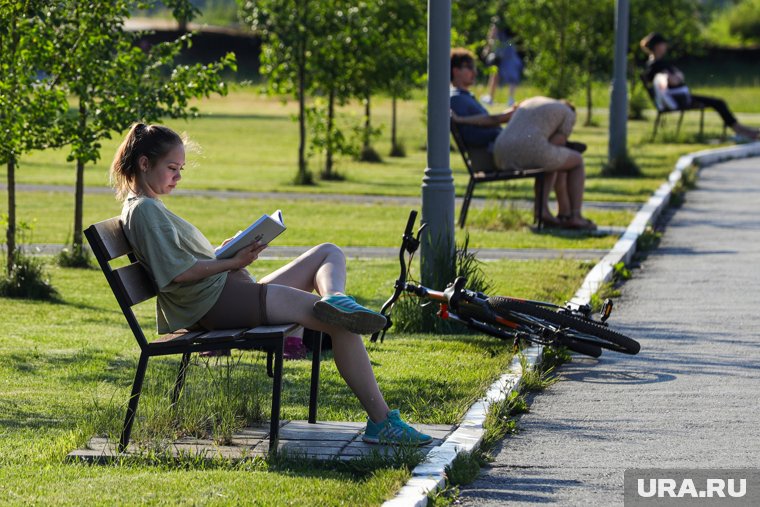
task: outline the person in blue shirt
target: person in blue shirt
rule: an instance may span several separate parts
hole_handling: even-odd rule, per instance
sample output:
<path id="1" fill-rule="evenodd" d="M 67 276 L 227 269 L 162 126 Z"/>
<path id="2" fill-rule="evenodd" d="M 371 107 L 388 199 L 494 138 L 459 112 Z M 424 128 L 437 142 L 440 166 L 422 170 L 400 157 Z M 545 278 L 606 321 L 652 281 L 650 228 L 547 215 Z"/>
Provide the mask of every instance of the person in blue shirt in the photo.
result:
<path id="1" fill-rule="evenodd" d="M 450 106 L 455 115 L 461 117 L 484 115 L 492 116 L 491 124 L 487 126 L 461 124 L 459 128 L 463 141 L 468 148 L 488 148 L 489 151 L 493 151 L 493 144 L 496 138 L 501 132 L 501 124 L 507 123 L 518 106 L 516 103 L 499 114 L 491 115 L 468 89 L 475 83 L 477 75 L 474 56 L 470 51 L 463 49 L 454 49 L 451 53 L 451 77 Z"/>

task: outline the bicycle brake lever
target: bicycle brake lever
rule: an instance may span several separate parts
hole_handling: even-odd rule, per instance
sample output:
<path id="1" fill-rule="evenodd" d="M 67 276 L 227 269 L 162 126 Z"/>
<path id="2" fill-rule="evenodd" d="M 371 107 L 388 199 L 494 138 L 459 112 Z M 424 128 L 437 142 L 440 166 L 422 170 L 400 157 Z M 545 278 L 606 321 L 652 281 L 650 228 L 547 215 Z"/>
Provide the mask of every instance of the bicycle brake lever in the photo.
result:
<path id="1" fill-rule="evenodd" d="M 420 243 L 420 236 L 423 230 L 427 227 L 428 223 L 422 223 L 420 227 L 417 232 L 416 236 L 412 236 L 411 234 L 407 237 L 405 237 L 406 246 L 406 250 L 409 254 L 413 254 L 419 247 Z"/>

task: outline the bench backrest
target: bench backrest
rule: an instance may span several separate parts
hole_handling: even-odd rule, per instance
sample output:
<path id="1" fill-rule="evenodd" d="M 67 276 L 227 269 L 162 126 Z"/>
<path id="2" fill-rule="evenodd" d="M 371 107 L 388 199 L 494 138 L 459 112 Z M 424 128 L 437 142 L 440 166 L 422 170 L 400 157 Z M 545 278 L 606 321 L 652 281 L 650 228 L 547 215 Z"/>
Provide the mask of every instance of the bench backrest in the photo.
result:
<path id="1" fill-rule="evenodd" d="M 498 171 L 493 160 L 493 155 L 484 147 L 480 148 L 468 149 L 465 144 L 458 125 L 452 119 L 450 123 L 450 130 L 456 146 L 462 157 L 470 175 L 473 176 L 477 173 L 482 172 L 488 173 Z"/>
<path id="2" fill-rule="evenodd" d="M 133 306 L 156 296 L 157 292 L 155 285 L 145 267 L 137 261 L 132 248 L 125 235 L 120 217 L 115 217 L 92 225 L 84 231 L 86 237 L 103 273 L 107 280 L 117 301 L 141 348 L 147 347 L 148 343 L 136 317 L 132 309 Z M 114 269 L 111 266 L 111 262 L 126 256 L 130 264 Z"/>
<path id="3" fill-rule="evenodd" d="M 646 71 L 645 71 L 638 75 L 643 86 L 650 98 L 652 103 L 656 110 L 660 111 L 656 97 L 654 87 L 652 82 L 648 80 Z"/>

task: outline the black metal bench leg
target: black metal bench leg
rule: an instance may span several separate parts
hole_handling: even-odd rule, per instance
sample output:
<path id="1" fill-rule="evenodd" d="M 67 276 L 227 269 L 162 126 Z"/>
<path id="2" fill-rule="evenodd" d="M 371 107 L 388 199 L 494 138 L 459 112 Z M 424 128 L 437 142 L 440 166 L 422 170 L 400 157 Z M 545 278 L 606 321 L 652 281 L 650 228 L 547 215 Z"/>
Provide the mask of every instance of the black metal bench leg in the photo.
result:
<path id="1" fill-rule="evenodd" d="M 460 228 L 464 228 L 468 211 L 469 206 L 474 192 L 475 182 L 474 178 L 471 177 L 468 184 L 467 190 L 465 194 L 463 203 L 459 219 L 459 224 Z"/>
<path id="2" fill-rule="evenodd" d="M 654 141 L 656 138 L 656 136 L 660 122 L 661 118 L 661 113 L 658 111 L 655 121 L 651 141 Z"/>
<path id="3" fill-rule="evenodd" d="M 540 231 L 543 227 L 543 205 L 545 178 L 545 174 L 540 174 L 535 177 L 534 206 L 534 216 L 536 220 L 536 226 Z"/>
<path id="4" fill-rule="evenodd" d="M 678 136 L 680 132 L 680 130 L 685 112 L 682 110 L 680 113 L 676 131 L 676 136 Z"/>
<path id="5" fill-rule="evenodd" d="M 182 391 L 185 381 L 187 368 L 190 360 L 191 353 L 188 352 L 183 354 L 180 362 L 180 366 L 178 374 L 172 396 L 171 403 L 172 406 L 176 405 L 178 401 Z"/>
<path id="6" fill-rule="evenodd" d="M 704 125 L 704 108 L 703 108 L 701 109 L 700 110 L 700 128 L 699 133 L 701 139 L 703 137 Z"/>
<path id="7" fill-rule="evenodd" d="M 274 354 L 274 369 L 271 416 L 269 437 L 270 441 L 269 446 L 269 453 L 276 452 L 279 436 L 281 396 L 282 384 L 283 362 L 283 357 L 284 337 Z"/>
<path id="8" fill-rule="evenodd" d="M 308 422 L 312 424 L 316 424 L 317 415 L 318 397 L 320 374 L 321 347 L 323 336 L 321 332 L 310 330 L 305 330 L 304 332 L 312 333 L 313 338 L 312 355 L 312 367 L 310 388 L 309 409 Z"/>
<path id="9" fill-rule="evenodd" d="M 121 434 L 118 451 L 123 452 L 127 447 L 130 439 L 131 431 L 138 405 L 140 395 L 149 357 L 146 353 L 142 353 L 140 357 L 135 375 L 131 396 L 128 405 L 124 426 Z"/>

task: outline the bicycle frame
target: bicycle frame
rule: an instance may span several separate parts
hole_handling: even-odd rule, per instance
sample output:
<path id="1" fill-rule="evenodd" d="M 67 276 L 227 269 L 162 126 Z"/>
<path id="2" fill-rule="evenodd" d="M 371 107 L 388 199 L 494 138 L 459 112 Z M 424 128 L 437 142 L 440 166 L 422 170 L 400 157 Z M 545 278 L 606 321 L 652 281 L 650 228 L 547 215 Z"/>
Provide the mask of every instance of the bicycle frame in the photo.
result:
<path id="1" fill-rule="evenodd" d="M 406 260 L 407 253 L 410 260 L 420 245 L 420 235 L 427 225 L 423 223 L 415 236 L 413 230 L 418 211 L 412 210 L 405 228 L 399 253 L 400 275 L 394 285 L 394 293 L 383 305 L 380 312 L 388 319 L 384 329 L 373 334 L 370 341 L 375 342 L 379 338 L 382 343 L 386 332 L 392 325 L 390 311 L 403 292 L 410 293 L 421 299 L 435 302 L 441 305 L 438 314 L 441 319 L 458 321 L 469 328 L 503 339 L 519 340 L 521 324 L 497 315 L 488 307 L 486 295 L 469 290 L 464 287 L 466 280 L 460 276 L 442 292 L 407 281 L 408 270 Z M 484 312 L 488 316 L 488 320 L 506 327 L 507 329 L 500 328 L 473 317 L 460 315 L 460 307 L 466 313 Z M 537 301 L 519 300 L 552 307 L 561 308 L 557 305 Z M 545 342 L 535 337 L 531 341 Z M 544 340 L 548 343 L 551 338 Z"/>

